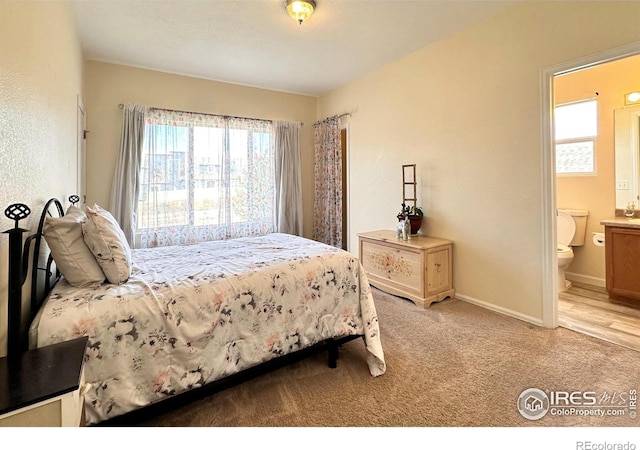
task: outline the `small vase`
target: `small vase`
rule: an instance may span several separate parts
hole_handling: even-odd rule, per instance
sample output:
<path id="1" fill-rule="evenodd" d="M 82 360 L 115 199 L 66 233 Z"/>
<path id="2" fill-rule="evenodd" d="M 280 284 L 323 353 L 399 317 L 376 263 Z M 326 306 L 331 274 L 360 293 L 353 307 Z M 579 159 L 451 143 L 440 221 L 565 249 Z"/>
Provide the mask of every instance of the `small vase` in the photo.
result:
<path id="1" fill-rule="evenodd" d="M 633 202 L 629 202 L 624 212 L 624 215 L 628 218 L 633 218 L 635 215 L 635 203 Z"/>
<path id="2" fill-rule="evenodd" d="M 413 216 L 409 216 L 409 218 L 411 225 L 411 234 L 417 234 L 420 229 L 422 225 L 423 220 L 423 216 L 415 215 L 411 215 Z"/>

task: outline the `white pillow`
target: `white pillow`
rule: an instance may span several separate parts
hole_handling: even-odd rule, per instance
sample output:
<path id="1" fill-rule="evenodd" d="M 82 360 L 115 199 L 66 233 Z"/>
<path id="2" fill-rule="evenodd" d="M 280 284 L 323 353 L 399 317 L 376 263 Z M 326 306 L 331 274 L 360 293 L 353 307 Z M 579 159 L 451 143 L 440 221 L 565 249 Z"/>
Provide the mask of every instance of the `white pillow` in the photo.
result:
<path id="1" fill-rule="evenodd" d="M 88 219 L 85 213 L 73 204 L 67 210 L 66 215 L 60 218 L 46 217 L 43 229 L 43 234 L 58 269 L 69 283 L 76 287 L 85 287 L 104 282 L 105 276 L 95 257 L 86 244 L 83 238 L 82 223 Z"/>
<path id="2" fill-rule="evenodd" d="M 96 204 L 92 207 L 86 207 L 87 220 L 81 225 L 85 242 L 93 254 L 108 280 L 111 284 L 121 284 L 127 281 L 131 274 L 131 249 L 121 228 L 111 213 Z"/>

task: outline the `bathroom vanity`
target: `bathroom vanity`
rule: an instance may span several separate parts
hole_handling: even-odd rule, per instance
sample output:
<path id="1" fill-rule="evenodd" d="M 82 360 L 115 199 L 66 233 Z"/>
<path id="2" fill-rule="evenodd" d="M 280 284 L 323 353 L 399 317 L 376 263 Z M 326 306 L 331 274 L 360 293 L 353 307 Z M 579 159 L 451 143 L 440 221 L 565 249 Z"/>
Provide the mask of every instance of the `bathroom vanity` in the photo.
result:
<path id="1" fill-rule="evenodd" d="M 606 286 L 610 299 L 625 301 L 640 305 L 640 248 L 640 218 L 616 217 L 615 218 L 601 221 L 605 228 Z"/>

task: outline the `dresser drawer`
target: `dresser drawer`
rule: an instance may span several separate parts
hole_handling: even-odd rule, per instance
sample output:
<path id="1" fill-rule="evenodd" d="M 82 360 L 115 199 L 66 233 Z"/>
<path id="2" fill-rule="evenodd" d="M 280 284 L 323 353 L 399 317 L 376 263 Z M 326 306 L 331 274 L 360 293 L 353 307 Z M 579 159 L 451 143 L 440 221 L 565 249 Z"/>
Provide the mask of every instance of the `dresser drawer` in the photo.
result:
<path id="1" fill-rule="evenodd" d="M 389 284 L 417 295 L 421 295 L 423 287 L 422 280 L 422 274 L 424 270 L 423 264 L 423 260 L 421 252 L 398 248 L 391 246 L 385 246 L 372 242 L 364 241 L 362 244 L 362 263 L 370 278 L 378 278 L 384 280 Z"/>

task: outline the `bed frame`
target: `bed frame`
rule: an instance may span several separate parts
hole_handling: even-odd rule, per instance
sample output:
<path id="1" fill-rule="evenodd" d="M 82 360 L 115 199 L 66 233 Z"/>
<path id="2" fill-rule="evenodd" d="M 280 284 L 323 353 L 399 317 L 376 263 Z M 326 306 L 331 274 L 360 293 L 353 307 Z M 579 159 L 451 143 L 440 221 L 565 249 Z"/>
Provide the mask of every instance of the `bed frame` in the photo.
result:
<path id="1" fill-rule="evenodd" d="M 64 216 L 64 208 L 58 199 L 52 197 L 44 206 L 38 224 L 37 232 L 27 237 L 24 241 L 23 248 L 23 234 L 29 230 L 19 228 L 19 221 L 28 217 L 32 211 L 27 205 L 18 203 L 10 205 L 5 211 L 5 216 L 15 222 L 14 228 L 6 231 L 9 236 L 9 268 L 8 291 L 8 333 L 7 356 L 11 358 L 16 357 L 28 349 L 28 328 L 50 291 L 60 278 L 61 274 L 57 269 L 53 270 L 53 259 L 50 253 L 44 256 L 44 265 L 41 265 L 41 247 L 44 223 L 47 217 L 53 217 L 51 210 L 54 206 L 59 217 Z M 31 276 L 30 295 L 30 309 L 26 326 L 23 326 L 22 308 L 23 304 L 22 291 L 29 272 Z M 76 195 L 71 195 L 68 200 L 73 204 L 77 203 L 80 198 Z M 28 265 L 31 257 L 31 267 Z"/>
<path id="2" fill-rule="evenodd" d="M 47 246 L 42 246 L 44 224 L 47 217 L 64 216 L 64 209 L 59 199 L 51 198 L 45 203 L 39 219 L 37 231 L 24 239 L 24 233 L 30 231 L 19 227 L 19 222 L 29 216 L 32 210 L 25 204 L 15 203 L 6 208 L 5 216 L 15 222 L 14 228 L 5 231 L 9 236 L 8 322 L 7 353 L 8 358 L 15 358 L 28 349 L 29 327 L 50 292 L 61 277 L 60 273 Z M 327 350 L 329 368 L 337 368 L 338 348 L 345 343 L 364 336 L 358 334 L 338 339 L 328 339 L 317 345 L 282 356 L 270 361 L 161 401 L 97 424 L 97 426 L 130 424 L 166 409 L 172 405 L 176 406 L 219 391 L 264 374 L 311 355 Z M 30 292 L 30 309 L 25 322 L 22 311 L 23 303 L 23 286 L 29 275 L 31 279 Z M 80 201 L 79 196 L 73 195 L 67 200 L 74 205 Z"/>

